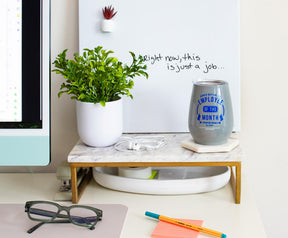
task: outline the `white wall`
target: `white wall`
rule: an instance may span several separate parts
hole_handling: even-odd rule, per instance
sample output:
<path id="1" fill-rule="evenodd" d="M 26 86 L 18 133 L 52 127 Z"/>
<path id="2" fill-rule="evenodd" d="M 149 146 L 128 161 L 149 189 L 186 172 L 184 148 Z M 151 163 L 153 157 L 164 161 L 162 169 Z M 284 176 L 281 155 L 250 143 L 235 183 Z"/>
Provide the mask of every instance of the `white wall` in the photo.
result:
<path id="1" fill-rule="evenodd" d="M 288 191 L 286 183 L 288 179 L 288 160 L 287 151 L 288 145 L 286 137 L 288 133 L 287 127 L 288 117 L 287 95 L 288 83 L 287 71 L 288 41 L 288 0 L 239 0 L 241 7 L 241 73 L 242 121 L 241 142 L 247 155 L 247 159 L 244 164 L 243 174 L 247 175 L 251 190 L 255 197 L 269 238 L 276 237 L 288 237 L 286 223 L 288 212 Z M 12 168 L 13 171 L 28 171 L 32 169 L 36 171 L 55 171 L 56 166 L 65 159 L 74 144 L 78 140 L 74 104 L 66 95 L 58 99 L 57 95 L 62 79 L 52 73 L 52 164 L 45 168 Z M 67 47 L 70 53 L 78 51 L 78 0 L 52 0 L 52 49 L 51 56 L 53 61 L 57 54 Z"/>
<path id="2" fill-rule="evenodd" d="M 51 125 L 52 147 L 52 160 L 50 166 L 48 166 L 49 170 L 54 170 L 60 162 L 67 159 L 67 156 L 73 146 L 78 140 L 76 125 L 75 102 L 71 100 L 68 96 L 63 95 L 58 99 L 58 93 L 63 80 L 62 76 L 51 73 Z M 51 63 L 55 60 L 56 56 L 65 49 L 68 49 L 67 56 L 72 57 L 73 53 L 78 52 L 78 0 L 51 0 Z"/>
<path id="3" fill-rule="evenodd" d="M 288 76 L 287 70 L 288 38 L 288 16 L 287 12 L 288 6 L 288 1 L 284 0 L 241 0 L 241 36 L 242 90 L 242 143 L 247 154 L 247 169 L 249 178 L 250 186 L 255 196 L 267 233 L 268 237 L 288 237 L 288 232 L 286 225 L 288 210 L 288 193 L 286 181 L 288 181 L 287 168 L 288 170 L 287 141 L 287 136 L 288 132 L 287 128 L 288 114 L 287 98 Z"/>

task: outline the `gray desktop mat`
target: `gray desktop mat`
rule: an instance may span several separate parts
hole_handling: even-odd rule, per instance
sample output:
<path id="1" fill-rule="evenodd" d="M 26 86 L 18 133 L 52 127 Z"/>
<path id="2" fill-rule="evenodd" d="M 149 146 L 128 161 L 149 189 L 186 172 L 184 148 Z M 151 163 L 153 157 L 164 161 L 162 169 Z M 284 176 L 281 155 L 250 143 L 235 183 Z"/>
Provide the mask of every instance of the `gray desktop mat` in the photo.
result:
<path id="1" fill-rule="evenodd" d="M 127 213 L 128 209 L 126 206 L 118 204 L 97 204 L 89 205 L 97 208 L 103 210 L 103 216 L 102 220 L 97 223 L 94 230 L 90 230 L 86 228 L 77 226 L 72 224 L 45 224 L 29 235 L 26 231 L 38 223 L 39 222 L 32 221 L 28 218 L 27 213 L 24 212 L 24 204 L 0 204 L 0 231 L 1 237 L 10 238 L 20 237 L 39 238 L 63 237 L 76 238 L 93 238 L 97 237 L 102 238 L 119 238 L 121 234 Z"/>

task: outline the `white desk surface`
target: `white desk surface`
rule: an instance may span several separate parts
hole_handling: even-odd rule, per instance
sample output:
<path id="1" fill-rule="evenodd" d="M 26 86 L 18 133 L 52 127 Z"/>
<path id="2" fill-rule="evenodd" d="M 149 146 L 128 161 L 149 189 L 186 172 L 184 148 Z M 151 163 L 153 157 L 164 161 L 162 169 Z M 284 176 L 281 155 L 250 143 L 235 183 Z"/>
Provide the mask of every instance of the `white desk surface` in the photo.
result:
<path id="1" fill-rule="evenodd" d="M 230 184 L 216 191 L 208 193 L 191 195 L 164 196 L 152 195 L 143 195 L 114 191 L 101 187 L 93 180 L 89 183 L 78 204 L 123 204 L 128 206 L 128 212 L 121 238 L 149 238 L 158 221 L 156 221 L 144 216 L 145 210 L 172 217 L 204 220 L 203 226 L 212 229 L 220 231 L 226 234 L 228 238 L 266 238 L 263 226 L 257 210 L 253 200 L 250 196 L 248 190 L 248 183 L 242 174 L 242 195 L 241 204 L 234 204 L 234 198 Z M 53 200 L 55 193 L 59 186 L 59 181 L 56 180 L 56 175 L 51 173 L 40 174 L 8 173 L 2 173 L 0 176 L 0 203 L 12 203 L 23 204 L 29 200 Z M 209 238 L 205 235 L 199 235 L 199 238 Z"/>

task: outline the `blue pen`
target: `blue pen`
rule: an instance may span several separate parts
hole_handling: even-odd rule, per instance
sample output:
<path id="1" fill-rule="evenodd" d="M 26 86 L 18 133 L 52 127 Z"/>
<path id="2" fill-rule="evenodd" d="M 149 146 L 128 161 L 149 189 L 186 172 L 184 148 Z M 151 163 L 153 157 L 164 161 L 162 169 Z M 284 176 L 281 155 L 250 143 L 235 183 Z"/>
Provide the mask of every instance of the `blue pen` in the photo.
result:
<path id="1" fill-rule="evenodd" d="M 222 238 L 226 238 L 228 237 L 224 234 L 220 232 L 216 231 L 206 228 L 189 223 L 179 220 L 160 215 L 146 211 L 145 214 L 145 215 L 159 220 L 177 225 L 197 231 L 207 234 L 212 235 L 216 237 Z"/>

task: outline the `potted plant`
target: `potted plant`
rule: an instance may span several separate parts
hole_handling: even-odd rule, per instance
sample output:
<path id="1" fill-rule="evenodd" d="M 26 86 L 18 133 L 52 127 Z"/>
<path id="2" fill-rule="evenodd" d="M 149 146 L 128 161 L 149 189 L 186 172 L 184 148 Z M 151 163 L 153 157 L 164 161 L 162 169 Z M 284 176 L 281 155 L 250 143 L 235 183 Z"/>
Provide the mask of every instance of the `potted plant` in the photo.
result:
<path id="1" fill-rule="evenodd" d="M 112 32 L 114 30 L 115 24 L 112 18 L 116 15 L 117 11 L 115 12 L 114 13 L 114 9 L 111 4 L 110 6 L 103 8 L 102 11 L 104 19 L 102 21 L 101 27 L 103 32 Z"/>
<path id="2" fill-rule="evenodd" d="M 117 142 L 122 134 L 122 103 L 121 96 L 133 97 L 130 91 L 134 85 L 133 77 L 140 76 L 148 77 L 146 70 L 147 66 L 144 63 L 142 55 L 137 57 L 133 52 L 129 52 L 132 57 L 132 62 L 129 66 L 121 62 L 115 57 L 109 57 L 114 51 L 108 51 L 99 46 L 93 49 L 84 49 L 82 55 L 75 53 L 73 60 L 68 60 L 66 56 L 67 49 L 58 55 L 53 63 L 56 67 L 52 71 L 62 75 L 65 80 L 59 89 L 58 98 L 64 93 L 71 95 L 71 99 L 76 99 L 77 125 L 79 135 L 82 141 L 89 146 L 100 147 L 108 146 Z"/>

